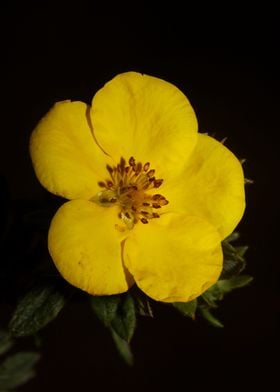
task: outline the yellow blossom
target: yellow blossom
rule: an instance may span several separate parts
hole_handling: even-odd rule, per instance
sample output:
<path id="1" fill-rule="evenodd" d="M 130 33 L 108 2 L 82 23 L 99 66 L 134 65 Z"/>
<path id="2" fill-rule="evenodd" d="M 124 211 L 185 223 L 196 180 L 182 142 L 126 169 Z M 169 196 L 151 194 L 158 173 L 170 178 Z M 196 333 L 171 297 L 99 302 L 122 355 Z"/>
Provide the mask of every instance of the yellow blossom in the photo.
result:
<path id="1" fill-rule="evenodd" d="M 43 186 L 53 193 L 70 200 L 60 207 L 51 223 L 48 239 L 49 251 L 56 266 L 64 278 L 73 285 L 93 295 L 110 295 L 125 292 L 134 284 L 153 299 L 166 302 L 189 301 L 197 297 L 218 280 L 221 271 L 223 259 L 220 242 L 233 231 L 243 214 L 245 206 L 243 172 L 240 162 L 223 144 L 206 135 L 197 133 L 197 122 L 194 111 L 185 95 L 173 85 L 157 78 L 133 72 L 118 75 L 97 92 L 90 106 L 80 102 L 65 101 L 56 103 L 36 127 L 31 136 L 30 151 L 36 174 Z"/>

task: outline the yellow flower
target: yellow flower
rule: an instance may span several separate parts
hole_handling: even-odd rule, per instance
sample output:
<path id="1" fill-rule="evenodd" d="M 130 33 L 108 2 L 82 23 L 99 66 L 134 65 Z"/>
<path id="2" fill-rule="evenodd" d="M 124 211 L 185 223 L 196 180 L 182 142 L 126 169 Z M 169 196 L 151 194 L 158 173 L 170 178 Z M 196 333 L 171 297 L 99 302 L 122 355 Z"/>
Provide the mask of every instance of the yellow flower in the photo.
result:
<path id="1" fill-rule="evenodd" d="M 223 259 L 220 242 L 233 231 L 243 214 L 245 205 L 243 171 L 238 159 L 223 145 L 209 136 L 197 133 L 197 122 L 193 109 L 184 94 L 173 85 L 157 78 L 133 72 L 118 75 L 97 92 L 90 106 L 80 102 L 63 101 L 56 104 L 40 122 L 32 133 L 30 147 L 31 155 L 36 174 L 43 186 L 53 193 L 69 199 L 55 214 L 50 227 L 48 239 L 49 250 L 56 266 L 64 278 L 73 285 L 93 295 L 110 295 L 125 292 L 135 283 L 144 292 L 153 299 L 167 302 L 192 300 L 201 294 L 217 281 L 221 272 Z"/>

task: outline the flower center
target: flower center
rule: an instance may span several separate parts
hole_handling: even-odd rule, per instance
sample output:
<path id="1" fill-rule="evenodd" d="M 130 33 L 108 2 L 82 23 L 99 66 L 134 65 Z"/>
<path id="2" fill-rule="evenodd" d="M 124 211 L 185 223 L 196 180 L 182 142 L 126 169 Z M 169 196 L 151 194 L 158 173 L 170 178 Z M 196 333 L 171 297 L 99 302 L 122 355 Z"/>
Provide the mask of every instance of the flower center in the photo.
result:
<path id="1" fill-rule="evenodd" d="M 135 223 L 139 221 L 146 225 L 150 219 L 160 218 L 159 212 L 154 212 L 169 203 L 160 193 L 151 194 L 145 193 L 149 190 L 159 188 L 163 182 L 163 179 L 156 179 L 154 169 L 150 169 L 150 163 L 148 162 L 143 165 L 131 157 L 127 164 L 124 158 L 120 158 L 120 163 L 113 167 L 107 165 L 106 168 L 111 178 L 97 183 L 103 189 L 92 199 L 102 206 L 109 206 L 117 204 L 120 206 L 119 218 L 123 221 L 128 229 L 132 229 Z"/>

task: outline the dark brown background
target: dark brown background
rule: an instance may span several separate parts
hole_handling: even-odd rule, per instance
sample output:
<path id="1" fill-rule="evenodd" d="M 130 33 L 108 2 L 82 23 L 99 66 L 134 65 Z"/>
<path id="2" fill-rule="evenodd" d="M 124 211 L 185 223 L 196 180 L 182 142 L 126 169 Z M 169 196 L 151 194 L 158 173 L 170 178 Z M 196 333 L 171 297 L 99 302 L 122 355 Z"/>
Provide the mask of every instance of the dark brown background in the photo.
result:
<path id="1" fill-rule="evenodd" d="M 279 217 L 278 168 L 278 145 L 279 80 L 277 34 L 272 11 L 262 10 L 258 17 L 235 12 L 243 17 L 228 19 L 227 12 L 217 21 L 200 13 L 186 12 L 175 7 L 153 10 L 143 3 L 134 9 L 118 5 L 102 11 L 85 3 L 80 4 L 48 2 L 11 2 L 10 6 L 3 6 L 2 61 L 5 68 L 2 74 L 2 96 L 4 103 L 1 121 L 1 173 L 10 193 L 10 206 L 38 203 L 47 197 L 34 176 L 28 153 L 28 138 L 35 124 L 54 102 L 65 99 L 77 99 L 88 102 L 100 87 L 117 73 L 133 70 L 157 76 L 173 83 L 186 93 L 195 108 L 202 132 L 214 132 L 218 138 L 228 137 L 227 145 L 240 157 L 249 160 L 245 166 L 246 175 L 256 182 L 247 188 L 247 211 L 239 227 L 243 243 L 251 245 L 248 254 L 248 273 L 254 275 L 255 281 L 250 287 L 229 295 L 217 313 L 227 326 L 222 330 L 217 330 L 201 322 L 191 322 L 165 306 L 156 307 L 154 320 L 140 319 L 132 345 L 136 358 L 135 368 L 129 369 L 119 359 L 108 334 L 100 325 L 88 307 L 78 302 L 67 306 L 55 321 L 43 333 L 43 356 L 38 368 L 38 377 L 22 388 L 21 391 L 84 391 L 102 389 L 142 390 L 181 389 L 241 390 L 258 386 L 271 390 L 276 376 L 276 361 L 273 356 L 277 351 L 277 311 L 279 307 L 279 293 L 277 289 L 279 274 L 276 230 Z M 4 296 L 2 322 L 7 320 L 12 305 Z M 193 45 L 197 37 L 202 37 L 197 46 Z M 17 287 L 12 286 L 12 290 L 16 298 Z M 6 210 L 5 197 L 1 209 Z"/>

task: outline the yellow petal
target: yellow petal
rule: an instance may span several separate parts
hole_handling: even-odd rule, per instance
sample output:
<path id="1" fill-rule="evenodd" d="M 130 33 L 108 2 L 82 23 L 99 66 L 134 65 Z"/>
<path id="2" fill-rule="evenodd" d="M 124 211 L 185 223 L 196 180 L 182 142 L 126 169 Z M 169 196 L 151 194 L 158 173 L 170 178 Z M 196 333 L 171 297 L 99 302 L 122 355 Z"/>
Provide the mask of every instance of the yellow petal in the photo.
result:
<path id="1" fill-rule="evenodd" d="M 98 190 L 97 182 L 103 179 L 106 174 L 105 166 L 108 158 L 100 149 L 95 142 L 87 120 L 87 105 L 81 102 L 77 102 L 63 101 L 56 104 L 53 107 L 39 123 L 31 135 L 30 146 L 30 151 L 32 160 L 36 174 L 43 186 L 53 193 L 69 199 L 80 198 L 90 199 Z"/>
<path id="2" fill-rule="evenodd" d="M 133 276 L 140 289 L 153 299 L 166 302 L 182 302 L 189 301 L 197 297 L 218 280 L 222 266 L 222 260 L 221 239 L 215 228 L 202 219 L 181 214 L 167 213 L 146 225 L 137 224 L 125 243 L 124 248 L 124 261 L 128 269 Z"/>
<path id="3" fill-rule="evenodd" d="M 57 268 L 63 277 L 71 284 L 93 295 L 108 295 L 121 293 L 127 291 L 132 282 L 130 277 L 123 264 L 122 259 L 122 246 L 123 234 L 114 227 L 118 220 L 117 215 L 118 211 L 116 207 L 107 208 L 101 207 L 91 202 L 84 200 L 73 200 L 62 205 L 54 217 L 51 223 L 48 239 L 49 251 Z"/>
<path id="4" fill-rule="evenodd" d="M 97 92 L 92 103 L 91 118 L 96 139 L 105 151 L 118 163 L 121 156 L 127 159 L 132 156 L 143 163 L 150 162 L 152 167 L 157 170 L 157 176 L 167 176 L 175 167 L 179 170 L 193 149 L 197 139 L 197 121 L 193 110 L 188 100 L 182 92 L 173 85 L 160 79 L 134 72 L 129 72 L 118 75 Z"/>
<path id="5" fill-rule="evenodd" d="M 204 134 L 199 134 L 198 142 L 189 160 L 183 176 L 178 177 L 175 181 L 163 184 L 161 192 L 169 201 L 169 206 L 164 210 L 183 211 L 190 215 L 198 216 L 206 220 L 216 227 L 223 239 L 233 231 L 242 217 L 245 207 L 244 176 L 241 164 L 234 154 L 226 148 L 223 144 Z"/>

